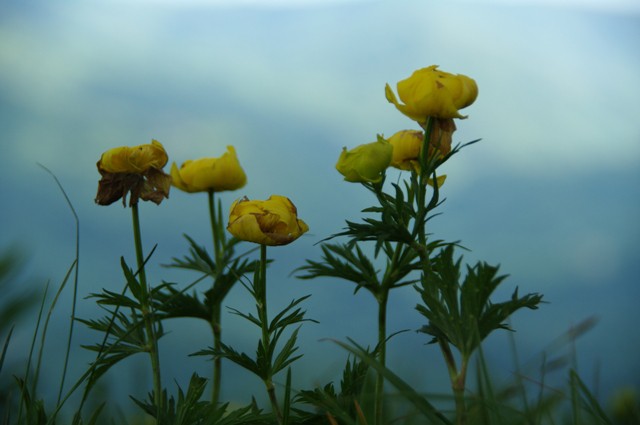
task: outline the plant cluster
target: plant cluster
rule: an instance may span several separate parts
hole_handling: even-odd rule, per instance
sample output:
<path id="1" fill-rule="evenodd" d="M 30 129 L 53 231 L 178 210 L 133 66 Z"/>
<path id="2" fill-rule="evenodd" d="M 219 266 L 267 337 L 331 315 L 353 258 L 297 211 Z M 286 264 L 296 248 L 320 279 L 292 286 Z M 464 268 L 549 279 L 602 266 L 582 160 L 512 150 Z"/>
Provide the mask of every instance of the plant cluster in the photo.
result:
<path id="1" fill-rule="evenodd" d="M 109 205 L 120 200 L 130 207 L 136 259 L 132 266 L 122 257 L 120 263 L 126 284 L 121 288 L 106 288 L 91 296 L 106 313 L 102 318 L 76 319 L 101 335 L 96 343 L 85 347 L 96 354 L 91 366 L 65 394 L 61 389 L 54 411 L 46 411 L 43 403 L 34 400 L 35 387 L 21 379 L 21 397 L 18 412 L 4 423 L 59 424 L 59 411 L 73 393 L 81 393 L 80 403 L 70 421 L 74 424 L 93 424 L 101 422 L 101 407 L 87 415 L 85 406 L 98 382 L 116 364 L 138 353 L 148 356 L 153 382 L 148 399 L 133 401 L 153 422 L 161 425 L 214 424 L 364 424 L 378 425 L 396 423 L 439 424 L 546 423 L 546 405 L 558 401 L 541 393 L 536 406 L 513 407 L 502 403 L 503 397 L 495 395 L 487 373 L 483 373 L 481 343 L 496 330 L 508 329 L 511 315 L 522 308 L 537 309 L 543 298 L 539 293 L 520 295 L 517 288 L 509 299 L 497 303 L 491 297 L 505 278 L 497 267 L 483 262 L 463 266 L 458 243 L 434 238 L 428 228 L 444 199 L 440 196 L 446 179 L 440 168 L 468 144 L 454 144 L 455 120 L 467 118 L 459 112 L 474 102 L 479 92 L 475 81 L 467 76 L 450 74 L 433 66 L 419 70 L 397 84 L 397 96 L 388 84 L 385 89 L 386 99 L 418 126 L 348 150 L 344 148 L 335 166 L 347 182 L 358 184 L 373 195 L 374 205 L 363 210 L 362 221 L 347 221 L 344 229 L 319 242 L 319 259 L 310 259 L 293 271 L 299 279 L 333 278 L 353 283 L 355 293 L 369 293 L 377 303 L 377 339 L 372 349 L 355 340 L 333 341 L 345 350 L 346 362 L 339 388 L 333 382 L 307 390 L 294 389 L 291 384 L 295 361 L 302 356 L 297 337 L 307 319 L 303 304 L 307 297 L 296 299 L 275 314 L 268 308 L 268 250 L 293 243 L 309 229 L 288 197 L 274 194 L 265 200 L 237 199 L 226 212 L 216 194 L 243 188 L 247 180 L 233 145 L 219 158 L 203 158 L 171 166 L 170 175 L 162 171 L 169 158 L 159 141 L 139 146 L 114 148 L 104 153 L 96 165 L 101 176 L 96 200 L 99 205 Z M 143 250 L 138 205 L 140 201 L 162 202 L 168 197 L 171 185 L 187 193 L 206 193 L 212 236 L 205 245 L 186 235 L 190 251 L 167 266 L 198 272 L 199 278 L 189 284 L 153 283 L 145 269 L 153 254 Z M 418 302 L 415 308 L 425 320 L 415 326 L 440 351 L 450 379 L 453 409 L 445 408 L 410 386 L 387 366 L 387 346 L 394 341 L 387 328 L 388 302 L 392 290 L 412 286 Z M 163 324 L 174 317 L 205 321 L 211 329 L 213 344 L 194 348 L 193 355 L 213 360 L 212 375 L 208 379 L 194 374 L 186 390 L 179 388 L 173 396 L 163 380 L 159 346 L 165 333 Z M 253 313 L 230 308 L 230 312 L 256 326 L 257 339 L 254 353 L 241 352 L 223 339 L 223 303 L 228 293 L 239 282 L 256 302 Z M 222 361 L 230 361 L 251 372 L 263 383 L 270 405 L 262 408 L 255 401 L 240 409 L 221 399 Z M 573 417 L 606 424 L 609 419 L 573 371 Z M 392 387 L 409 408 L 398 418 L 389 408 Z M 479 357 L 477 387 L 473 392 L 467 383 L 472 359 Z M 403 171 L 396 183 L 387 180 L 389 166 Z M 275 382 L 284 383 L 280 392 Z"/>

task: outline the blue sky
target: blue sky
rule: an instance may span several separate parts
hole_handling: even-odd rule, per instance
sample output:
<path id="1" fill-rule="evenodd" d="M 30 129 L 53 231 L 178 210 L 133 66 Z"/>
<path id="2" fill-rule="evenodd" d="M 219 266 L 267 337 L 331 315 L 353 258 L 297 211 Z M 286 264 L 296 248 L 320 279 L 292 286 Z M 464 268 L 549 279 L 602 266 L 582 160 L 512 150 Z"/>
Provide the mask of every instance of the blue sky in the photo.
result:
<path id="1" fill-rule="evenodd" d="M 27 253 L 36 284 L 60 281 L 74 255 L 73 220 L 52 179 L 36 165 L 42 162 L 59 177 L 79 214 L 81 223 L 80 295 L 120 285 L 119 255 L 133 261 L 129 212 L 120 206 L 100 207 L 93 204 L 99 176 L 94 165 L 104 150 L 121 145 L 137 145 L 158 138 L 174 161 L 220 155 L 232 143 L 249 178 L 245 189 L 221 196 L 226 205 L 239 196 L 263 199 L 274 193 L 290 196 L 312 231 L 293 246 L 271 250 L 277 261 L 273 271 L 274 303 L 285 303 L 294 296 L 313 293 L 307 311 L 322 324 L 308 327 L 303 343 L 309 346 L 300 368 L 331 371 L 342 361 L 338 349 L 316 341 L 323 337 L 351 337 L 373 344 L 373 302 L 363 295 L 351 297 L 352 287 L 339 281 L 301 282 L 287 276 L 307 258 L 318 259 L 317 241 L 342 228 L 345 219 L 354 219 L 372 201 L 361 187 L 343 182 L 333 166 L 343 146 L 352 147 L 415 125 L 385 101 L 383 89 L 424 66 L 439 64 L 442 70 L 470 75 L 481 89 L 477 102 L 466 110 L 470 119 L 458 122 L 457 142 L 483 138 L 446 165 L 444 214 L 432 222 L 434 235 L 462 242 L 471 249 L 464 258 L 499 263 L 511 277 L 503 296 L 518 285 L 523 292 L 542 291 L 550 302 L 537 312 L 524 312 L 513 320 L 522 351 L 533 353 L 568 328 L 593 314 L 601 321 L 577 346 L 586 372 L 600 363 L 603 392 L 621 384 L 639 385 L 640 370 L 635 357 L 640 345 L 636 324 L 640 317 L 633 301 L 638 299 L 640 188 L 640 50 L 640 8 L 637 1 L 572 1 L 560 6 L 544 1 L 389 1 L 275 2 L 245 1 L 232 6 L 222 1 L 149 1 L 3 2 L 0 8 L 0 146 L 1 247 L 19 244 Z M 209 235 L 205 197 L 174 191 L 162 206 L 146 205 L 141 209 L 145 247 L 158 243 L 155 260 L 160 265 L 185 252 L 184 232 L 205 244 Z M 419 337 L 409 332 L 398 337 L 389 361 L 401 365 L 418 356 L 440 361 Z M 414 309 L 415 293 L 408 291 L 397 293 L 389 330 L 414 329 L 422 324 Z M 166 343 L 167 356 L 184 354 L 210 344 L 198 329 Z M 229 317 L 230 339 L 251 351 L 254 337 Z M 155 267 L 155 278 L 188 282 L 186 273 Z M 252 308 L 240 287 L 229 296 L 228 306 Z M 300 373 L 301 387 L 323 378 Z M 81 314 L 96 315 L 89 301 L 81 301 Z M 190 374 L 179 368 L 172 372 L 181 380 Z M 340 334 L 335 334 L 333 319 L 340 316 Z M 27 329 L 17 344 L 30 340 Z"/>

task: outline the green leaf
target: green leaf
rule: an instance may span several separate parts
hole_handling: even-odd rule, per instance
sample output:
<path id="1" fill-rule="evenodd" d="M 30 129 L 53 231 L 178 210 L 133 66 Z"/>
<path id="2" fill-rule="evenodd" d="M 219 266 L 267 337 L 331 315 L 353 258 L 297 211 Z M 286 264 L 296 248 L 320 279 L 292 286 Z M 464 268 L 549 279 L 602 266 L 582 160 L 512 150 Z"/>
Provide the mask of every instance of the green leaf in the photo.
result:
<path id="1" fill-rule="evenodd" d="M 358 245 L 353 246 L 346 244 L 323 244 L 321 248 L 323 252 L 322 262 L 307 260 L 307 264 L 297 269 L 307 273 L 297 277 L 304 279 L 310 279 L 320 277 L 335 277 L 350 281 L 357 285 L 355 291 L 364 288 L 370 291 L 375 295 L 378 291 L 380 284 L 376 270 L 372 263 L 362 251 Z"/>
<path id="2" fill-rule="evenodd" d="M 274 375 L 298 359 L 302 357 L 302 355 L 292 356 L 299 348 L 295 346 L 299 329 L 297 327 L 282 348 L 277 356 L 273 362 L 272 370 L 272 374 Z M 273 343 L 275 346 L 275 337 Z"/>
<path id="3" fill-rule="evenodd" d="M 246 354 L 237 351 L 231 347 L 221 342 L 220 345 L 220 351 L 210 347 L 209 349 L 199 351 L 189 355 L 192 356 L 196 356 L 209 355 L 213 357 L 223 357 L 261 377 L 263 376 L 263 372 L 259 366 L 259 364 Z"/>
<path id="4" fill-rule="evenodd" d="M 498 267 L 480 261 L 473 267 L 467 266 L 466 276 L 460 284 L 462 256 L 457 260 L 453 260 L 454 246 L 448 244 L 432 261 L 431 272 L 416 289 L 420 293 L 423 303 L 415 308 L 428 319 L 428 324 L 420 330 L 433 336 L 432 343 L 442 338 L 455 346 L 468 359 L 472 353 L 489 334 L 498 329 L 508 329 L 507 320 L 513 313 L 522 308 L 536 309 L 542 300 L 542 294 L 529 294 L 519 298 L 517 287 L 510 300 L 499 303 L 493 303 L 490 298 L 494 291 L 504 280 L 506 276 L 498 274 Z"/>

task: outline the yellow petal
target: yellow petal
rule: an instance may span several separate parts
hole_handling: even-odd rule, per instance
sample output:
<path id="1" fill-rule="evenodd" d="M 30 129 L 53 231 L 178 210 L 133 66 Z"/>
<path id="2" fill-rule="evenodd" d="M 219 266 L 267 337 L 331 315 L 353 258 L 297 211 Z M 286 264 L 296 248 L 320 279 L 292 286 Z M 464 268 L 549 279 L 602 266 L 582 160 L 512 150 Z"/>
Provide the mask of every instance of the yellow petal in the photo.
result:
<path id="1" fill-rule="evenodd" d="M 233 203 L 230 210 L 229 223 L 227 228 L 230 233 L 241 240 L 268 245 L 284 245 L 293 241 L 307 231 L 308 227 L 305 222 L 297 218 L 297 209 L 289 199 L 283 196 L 273 195 L 268 199 L 263 201 L 244 198 Z"/>
<path id="2" fill-rule="evenodd" d="M 479 91 L 474 80 L 464 75 L 456 75 L 438 70 L 436 64 L 428 67 L 414 71 L 411 76 L 397 83 L 398 96 L 402 103 L 398 102 L 389 85 L 385 86 L 385 95 L 388 100 L 395 105 L 398 110 L 412 119 L 422 124 L 426 122 L 428 117 L 445 119 L 456 118 L 465 118 L 458 110 L 473 104 Z"/>
<path id="3" fill-rule="evenodd" d="M 216 192 L 239 189 L 246 184 L 246 176 L 237 158 L 235 150 L 233 146 L 227 146 L 227 151 L 220 158 L 203 158 L 185 162 L 181 167 L 179 171 L 181 177 L 182 187 L 175 185 L 184 191 L 191 192 L 213 191 Z"/>
<path id="4" fill-rule="evenodd" d="M 103 171 L 113 173 L 143 173 L 151 168 L 161 170 L 168 161 L 168 157 L 162 145 L 156 140 L 152 140 L 152 144 L 145 144 L 132 147 L 125 146 L 111 149 L 105 152 L 98 163 L 98 168 Z"/>

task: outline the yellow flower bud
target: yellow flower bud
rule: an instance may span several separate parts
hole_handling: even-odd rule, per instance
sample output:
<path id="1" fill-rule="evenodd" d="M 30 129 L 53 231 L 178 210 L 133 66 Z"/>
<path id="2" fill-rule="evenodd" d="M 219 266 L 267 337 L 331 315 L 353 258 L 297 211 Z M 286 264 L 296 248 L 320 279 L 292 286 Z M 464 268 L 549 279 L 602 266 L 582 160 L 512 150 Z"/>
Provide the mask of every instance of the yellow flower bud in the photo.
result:
<path id="1" fill-rule="evenodd" d="M 438 70 L 437 65 L 433 65 L 416 71 L 408 78 L 397 83 L 397 89 L 401 104 L 397 99 L 390 86 L 386 83 L 385 90 L 385 95 L 388 101 L 394 104 L 398 110 L 410 118 L 422 124 L 426 122 L 428 117 L 441 118 L 467 118 L 460 114 L 459 110 L 472 104 L 478 96 L 478 88 L 474 80 L 464 75 L 456 75 Z"/>
<path id="2" fill-rule="evenodd" d="M 171 170 L 172 182 L 174 186 L 186 192 L 198 192 L 209 191 L 218 192 L 230 190 L 236 190 L 243 187 L 246 183 L 246 176 L 237 158 L 235 150 L 233 146 L 227 146 L 227 151 L 219 158 L 205 158 L 185 161 L 179 169 L 175 163 L 172 164 Z"/>
<path id="3" fill-rule="evenodd" d="M 130 194 L 129 206 L 137 205 L 139 199 L 160 204 L 164 198 L 168 198 L 171 182 L 171 177 L 163 172 L 162 168 L 168 161 L 168 157 L 162 145 L 157 140 L 152 140 L 152 143 L 131 147 L 118 147 L 103 153 L 96 165 L 101 176 L 95 201 L 100 205 L 109 205 L 121 198 L 126 206 L 126 195 Z"/>
<path id="4" fill-rule="evenodd" d="M 162 169 L 168 161 L 168 157 L 161 143 L 153 139 L 151 144 L 145 144 L 132 147 L 125 146 L 111 149 L 103 153 L 97 165 L 100 170 L 111 173 L 135 173 L 142 174 L 151 168 Z"/>
<path id="5" fill-rule="evenodd" d="M 344 147 L 336 165 L 336 169 L 343 175 L 346 181 L 363 183 L 368 182 L 380 182 L 384 172 L 391 162 L 393 147 L 386 140 L 379 136 L 378 141 L 358 146 L 353 149 L 348 151 Z"/>
<path id="6" fill-rule="evenodd" d="M 245 197 L 234 202 L 231 207 L 227 229 L 231 234 L 239 239 L 264 245 L 274 246 L 289 244 L 309 230 L 306 223 L 297 217 L 297 209 L 287 197 L 277 195 L 273 195 L 267 200 L 250 200 Z"/>
<path id="7" fill-rule="evenodd" d="M 408 170 L 417 169 L 418 165 L 418 160 L 424 140 L 424 134 L 422 131 L 414 130 L 402 130 L 391 136 L 388 140 L 393 148 L 392 159 L 390 165 L 401 170 Z"/>
<path id="8" fill-rule="evenodd" d="M 416 130 L 402 130 L 392 135 L 388 140 L 393 148 L 392 160 L 390 165 L 401 170 L 419 170 L 418 160 L 424 143 L 424 132 Z M 432 157 L 437 154 L 440 157 L 446 155 L 451 151 L 452 135 L 456 128 L 453 119 L 434 119 L 428 143 L 428 155 Z"/>

